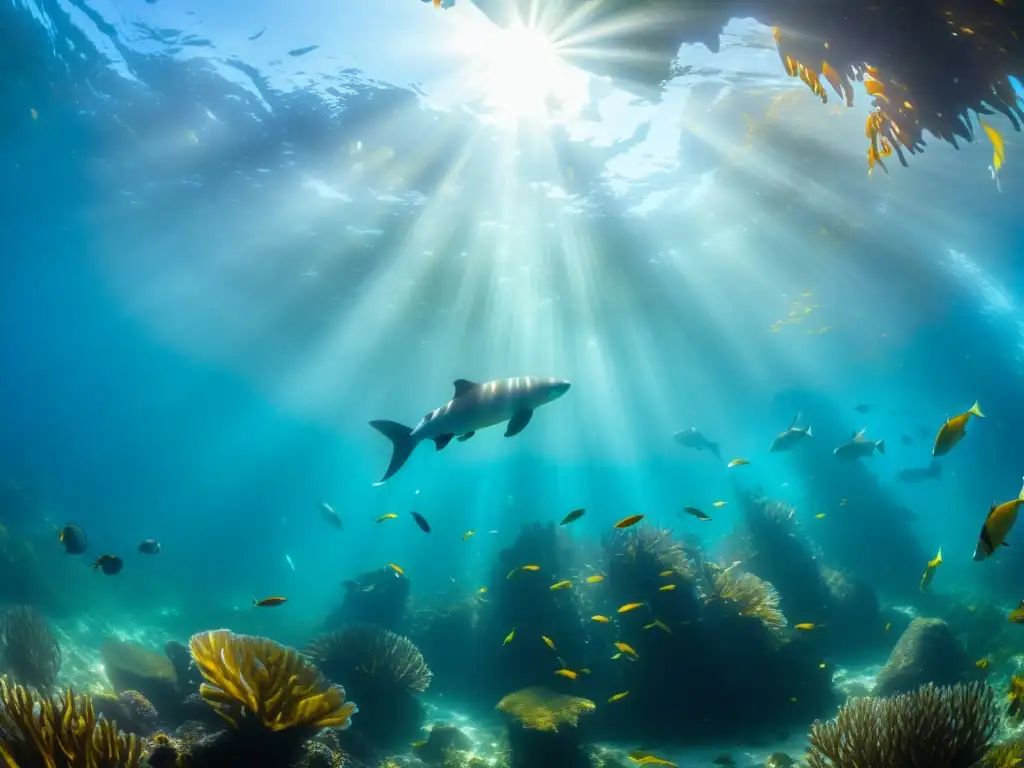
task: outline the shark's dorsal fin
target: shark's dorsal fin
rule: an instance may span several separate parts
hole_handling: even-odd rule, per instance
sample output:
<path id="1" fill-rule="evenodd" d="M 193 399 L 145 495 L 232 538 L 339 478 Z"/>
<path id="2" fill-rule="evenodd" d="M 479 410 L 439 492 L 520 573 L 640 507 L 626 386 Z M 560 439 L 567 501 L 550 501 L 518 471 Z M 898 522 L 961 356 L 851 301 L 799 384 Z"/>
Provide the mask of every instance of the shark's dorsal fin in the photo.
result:
<path id="1" fill-rule="evenodd" d="M 454 398 L 457 398 L 466 394 L 481 385 L 470 380 L 462 379 L 457 379 L 453 382 L 455 391 Z"/>
<path id="2" fill-rule="evenodd" d="M 854 433 L 852 439 L 855 441 L 863 439 L 866 432 L 866 427 L 857 432 Z"/>
<path id="3" fill-rule="evenodd" d="M 798 412 L 794 417 L 788 430 L 792 430 L 795 426 L 799 419 L 802 413 Z"/>

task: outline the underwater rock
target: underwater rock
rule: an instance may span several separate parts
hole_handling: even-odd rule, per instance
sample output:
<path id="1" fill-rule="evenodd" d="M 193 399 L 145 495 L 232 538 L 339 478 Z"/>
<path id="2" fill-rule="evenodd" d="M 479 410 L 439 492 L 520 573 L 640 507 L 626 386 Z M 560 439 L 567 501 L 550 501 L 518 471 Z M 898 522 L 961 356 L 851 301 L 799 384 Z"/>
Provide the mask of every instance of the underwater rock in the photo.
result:
<path id="1" fill-rule="evenodd" d="M 428 763 L 437 763 L 443 761 L 446 753 L 453 750 L 462 752 L 472 749 L 474 745 L 473 741 L 457 727 L 450 724 L 440 723 L 434 725 L 425 744 L 415 749 L 416 756 Z"/>
<path id="2" fill-rule="evenodd" d="M 176 768 L 179 764 L 180 749 L 181 745 L 180 741 L 173 740 L 165 734 L 159 733 L 154 736 L 149 753 L 148 762 L 149 768 Z"/>
<path id="3" fill-rule="evenodd" d="M 940 619 L 918 617 L 914 619 L 900 638 L 877 679 L 873 695 L 884 696 L 915 691 L 924 684 L 950 685 L 976 678 L 978 672 L 948 625 Z"/>
<path id="4" fill-rule="evenodd" d="M 172 639 L 164 645 L 164 654 L 171 663 L 175 674 L 178 687 L 182 692 L 197 691 L 202 681 L 202 677 L 198 669 L 192 662 L 191 653 L 186 645 Z"/>

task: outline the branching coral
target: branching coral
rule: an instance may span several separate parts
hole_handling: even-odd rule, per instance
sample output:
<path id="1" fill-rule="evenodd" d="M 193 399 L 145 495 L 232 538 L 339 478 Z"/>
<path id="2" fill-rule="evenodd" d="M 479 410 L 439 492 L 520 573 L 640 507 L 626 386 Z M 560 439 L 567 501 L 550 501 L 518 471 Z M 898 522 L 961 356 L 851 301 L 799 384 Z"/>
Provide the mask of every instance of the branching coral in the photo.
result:
<path id="1" fill-rule="evenodd" d="M 705 566 L 705 580 L 710 590 L 709 598 L 728 601 L 736 604 L 741 615 L 758 617 L 768 629 L 779 632 L 787 627 L 787 620 L 779 607 L 780 599 L 779 595 L 771 583 L 760 578 L 753 574 L 740 572 L 734 567 L 723 569 L 708 562 Z"/>
<path id="2" fill-rule="evenodd" d="M 51 631 L 45 618 L 33 608 L 28 606 L 16 606 L 6 609 L 0 616 L 0 672 L 10 675 L 20 683 L 49 691 L 55 683 L 62 659 L 60 645 Z"/>
<path id="3" fill-rule="evenodd" d="M 357 708 L 352 702 L 346 702 L 344 688 L 328 684 L 315 667 L 296 651 L 265 638 L 234 634 L 226 629 L 198 633 L 190 639 L 190 648 L 197 666 L 207 682 L 201 685 L 200 694 L 223 718 L 236 728 L 255 722 L 271 731 L 301 728 L 347 727 Z"/>
<path id="4" fill-rule="evenodd" d="M 939 688 L 928 684 L 915 692 L 884 699 L 864 698 L 854 699 L 841 708 L 836 718 L 826 723 L 818 721 L 812 726 L 807 761 L 810 768 L 905 768 L 909 766 L 927 766 L 931 768 L 969 768 L 982 758 L 991 744 L 998 723 L 993 691 L 981 683 Z"/>
<path id="5" fill-rule="evenodd" d="M 507 695 L 498 703 L 497 708 L 518 720 L 524 727 L 544 731 L 557 731 L 563 726 L 577 727 L 580 715 L 596 710 L 596 706 L 594 702 L 584 698 L 558 694 L 544 687 L 530 687 Z"/>
<path id="6" fill-rule="evenodd" d="M 142 743 L 135 735 L 119 733 L 115 723 L 97 717 L 89 696 L 76 697 L 69 688 L 61 698 L 44 698 L 31 689 L 8 682 L 6 677 L 0 680 L 0 699 L 3 703 L 0 718 L 3 736 L 0 740 L 0 756 L 7 768 L 44 766 L 48 768 L 139 768 L 142 754 Z"/>
<path id="7" fill-rule="evenodd" d="M 373 676 L 376 682 L 390 688 L 403 689 L 413 692 L 423 692 L 430 686 L 432 674 L 419 650 L 409 639 L 375 625 L 357 624 L 344 629 L 319 635 L 312 640 L 305 652 L 332 678 L 345 680 L 347 676 L 355 672 Z"/>

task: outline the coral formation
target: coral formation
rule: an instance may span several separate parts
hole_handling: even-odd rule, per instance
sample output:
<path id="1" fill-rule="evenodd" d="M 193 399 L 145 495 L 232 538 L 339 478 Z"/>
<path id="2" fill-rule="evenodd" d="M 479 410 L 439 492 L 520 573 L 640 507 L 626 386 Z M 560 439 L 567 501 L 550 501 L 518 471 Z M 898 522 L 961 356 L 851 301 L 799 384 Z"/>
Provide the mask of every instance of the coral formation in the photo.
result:
<path id="1" fill-rule="evenodd" d="M 981 683 L 940 688 L 932 685 L 890 698 L 855 698 L 841 708 L 836 718 L 828 722 L 816 721 L 812 727 L 807 761 L 810 768 L 899 768 L 918 765 L 933 768 L 969 768 L 982 758 L 991 746 L 998 722 L 993 691 Z"/>
<path id="2" fill-rule="evenodd" d="M 1018 768 L 1024 764 L 1024 740 L 1014 740 L 996 746 L 989 750 L 981 761 L 973 768 Z"/>
<path id="3" fill-rule="evenodd" d="M 978 672 L 949 626 L 943 620 L 919 617 L 914 619 L 902 635 L 891 653 L 887 662 L 877 677 L 873 695 L 884 696 L 912 691 L 926 684 L 949 685 L 979 677 Z"/>
<path id="4" fill-rule="evenodd" d="M 16 606 L 5 609 L 0 616 L 0 674 L 9 675 L 20 683 L 48 691 L 54 686 L 62 660 L 61 649 L 46 620 L 38 611 L 29 606 Z"/>
<path id="5" fill-rule="evenodd" d="M 347 727 L 357 707 L 351 702 L 346 702 L 344 689 L 327 683 L 316 669 L 296 651 L 265 638 L 234 634 L 227 630 L 215 630 L 195 634 L 190 641 L 190 648 L 197 665 L 206 680 L 201 689 L 201 695 L 230 725 L 239 729 L 253 722 L 271 731 L 299 728 Z"/>
<path id="6" fill-rule="evenodd" d="M 725 601 L 735 605 L 740 615 L 754 617 L 761 621 L 764 626 L 777 634 L 785 629 L 788 622 L 779 607 L 781 597 L 772 584 L 751 573 L 742 572 L 735 567 L 723 568 L 711 563 L 706 563 L 704 584 L 707 588 L 707 599 L 712 600 Z"/>
<path id="7" fill-rule="evenodd" d="M 421 653 L 410 640 L 381 627 L 361 624 L 314 637 L 305 651 L 329 679 L 344 685 L 366 713 L 375 713 L 373 717 L 363 717 L 356 725 L 354 736 L 362 736 L 378 748 L 389 747 L 412 740 L 420 730 L 424 717 L 422 705 L 415 695 L 428 689 L 432 674 Z"/>
<path id="8" fill-rule="evenodd" d="M 341 680 L 357 674 L 372 675 L 379 684 L 415 692 L 423 692 L 429 687 L 432 674 L 421 653 L 409 639 L 381 627 L 367 624 L 359 624 L 337 631 L 322 634 L 315 637 L 305 651 L 328 676 Z"/>
<path id="9" fill-rule="evenodd" d="M 120 734 L 115 723 L 97 717 L 90 696 L 76 697 L 70 688 L 60 698 L 44 698 L 31 689 L 10 683 L 5 677 L 0 682 L 0 699 L 4 705 L 0 713 L 0 756 L 8 768 L 34 768 L 39 765 L 48 768 L 139 768 L 142 755 L 142 743 L 134 734 Z"/>
<path id="10" fill-rule="evenodd" d="M 596 707 L 594 702 L 584 698 L 559 694 L 544 687 L 531 687 L 509 694 L 500 700 L 496 708 L 509 715 L 526 728 L 544 731 L 556 731 L 564 727 L 576 727 L 582 714 L 594 711 Z"/>

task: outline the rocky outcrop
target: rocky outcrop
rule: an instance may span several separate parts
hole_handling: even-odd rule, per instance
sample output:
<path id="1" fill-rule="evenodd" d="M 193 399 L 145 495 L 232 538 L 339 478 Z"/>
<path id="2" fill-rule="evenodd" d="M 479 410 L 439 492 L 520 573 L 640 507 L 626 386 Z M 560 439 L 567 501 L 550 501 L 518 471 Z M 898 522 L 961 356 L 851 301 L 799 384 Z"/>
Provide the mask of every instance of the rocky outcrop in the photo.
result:
<path id="1" fill-rule="evenodd" d="M 977 677 L 977 670 L 971 662 L 960 642 L 946 623 L 938 618 L 915 618 L 902 635 L 877 679 L 873 696 L 888 696 L 917 690 L 920 686 L 932 683 L 938 686 L 952 685 L 961 682 L 967 682 Z"/>

